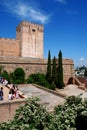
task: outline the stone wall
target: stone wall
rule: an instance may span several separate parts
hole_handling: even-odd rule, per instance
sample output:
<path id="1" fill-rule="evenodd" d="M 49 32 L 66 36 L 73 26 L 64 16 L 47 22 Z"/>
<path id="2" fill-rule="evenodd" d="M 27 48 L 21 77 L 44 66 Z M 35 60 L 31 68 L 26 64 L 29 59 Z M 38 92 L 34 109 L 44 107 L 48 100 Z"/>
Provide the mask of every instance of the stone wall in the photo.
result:
<path id="1" fill-rule="evenodd" d="M 0 56 L 19 56 L 20 52 L 19 53 L 20 49 L 19 44 L 19 40 L 12 39 L 6 38 L 0 38 Z"/>
<path id="2" fill-rule="evenodd" d="M 25 99 L 20 99 L 19 101 L 19 99 L 15 101 L 11 100 L 13 101 L 0 101 L 0 123 L 8 121 L 10 118 L 10 120 L 13 119 L 13 118 L 15 114 L 16 109 L 21 105 L 24 105 L 25 103 Z"/>
<path id="3" fill-rule="evenodd" d="M 73 60 L 67 59 L 63 59 L 63 73 L 65 86 L 67 84 L 70 78 L 75 78 L 74 65 Z"/>
<path id="4" fill-rule="evenodd" d="M 6 70 L 10 73 L 14 71 L 16 68 L 21 67 L 23 68 L 26 74 L 26 77 L 33 73 L 42 73 L 46 74 L 47 68 L 47 59 L 43 59 L 39 58 L 41 59 L 34 58 L 30 58 L 16 57 L 8 57 L 2 56 L 4 57 L 0 57 L 0 66 L 4 66 L 4 70 Z M 75 76 L 74 73 L 74 65 L 72 60 L 68 59 L 63 59 L 63 72 L 64 78 L 64 82 L 66 85 L 69 79 L 70 78 Z"/>

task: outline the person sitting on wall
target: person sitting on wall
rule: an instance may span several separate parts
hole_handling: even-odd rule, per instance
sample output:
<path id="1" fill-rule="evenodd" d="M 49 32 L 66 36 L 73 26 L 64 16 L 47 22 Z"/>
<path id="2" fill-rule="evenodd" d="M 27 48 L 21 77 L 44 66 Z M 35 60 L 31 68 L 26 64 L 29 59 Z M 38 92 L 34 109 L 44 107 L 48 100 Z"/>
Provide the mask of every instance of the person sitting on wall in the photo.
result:
<path id="1" fill-rule="evenodd" d="M 9 91 L 8 99 L 11 100 L 13 100 L 13 95 L 11 91 Z"/>
<path id="2" fill-rule="evenodd" d="M 19 97 L 19 89 L 17 87 L 16 94 L 15 98 L 16 97 L 17 100 Z"/>
<path id="3" fill-rule="evenodd" d="M 5 86 L 7 86 L 8 82 L 6 79 L 4 79 L 3 84 Z"/>
<path id="4" fill-rule="evenodd" d="M 10 85 L 10 90 L 13 96 L 14 98 L 15 96 L 15 85 L 13 84 Z"/>
<path id="5" fill-rule="evenodd" d="M 1 87 L 0 94 L 0 100 L 3 100 L 4 93 L 3 92 L 3 87 Z"/>

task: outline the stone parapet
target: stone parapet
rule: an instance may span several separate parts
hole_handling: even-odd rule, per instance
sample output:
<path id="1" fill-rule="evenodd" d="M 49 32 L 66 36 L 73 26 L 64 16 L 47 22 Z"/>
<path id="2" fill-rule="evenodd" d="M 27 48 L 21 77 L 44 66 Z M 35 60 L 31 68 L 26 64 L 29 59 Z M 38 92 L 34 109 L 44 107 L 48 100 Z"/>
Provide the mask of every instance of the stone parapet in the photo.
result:
<path id="1" fill-rule="evenodd" d="M 2 115 L 0 118 L 0 123 L 5 122 L 9 120 L 13 119 L 14 116 L 17 108 L 21 105 L 24 105 L 26 101 L 24 100 L 26 99 L 21 99 L 20 101 L 19 99 L 15 101 L 11 100 L 13 101 L 0 101 L 0 115 Z"/>
<path id="2" fill-rule="evenodd" d="M 31 63 L 40 64 L 38 63 L 43 64 L 47 64 L 47 59 L 41 58 L 32 58 L 24 57 L 26 58 L 21 57 L 17 57 L 11 56 L 7 57 L 9 56 L 1 56 L 0 59 L 0 63 L 16 63 L 14 64 L 18 63 L 16 64 L 21 63 L 25 63 L 23 64 L 27 63 Z"/>

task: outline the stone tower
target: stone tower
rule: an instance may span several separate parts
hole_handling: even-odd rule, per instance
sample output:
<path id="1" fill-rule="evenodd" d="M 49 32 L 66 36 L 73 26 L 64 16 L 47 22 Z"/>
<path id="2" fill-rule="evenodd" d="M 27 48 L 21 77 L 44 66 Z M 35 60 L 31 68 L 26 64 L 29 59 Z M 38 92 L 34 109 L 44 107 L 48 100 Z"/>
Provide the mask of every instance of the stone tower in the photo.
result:
<path id="1" fill-rule="evenodd" d="M 20 52 L 20 56 L 22 57 L 37 58 L 43 58 L 43 27 L 42 25 L 34 24 L 29 22 L 23 21 L 23 23 L 22 21 L 16 29 L 16 40 L 19 40 L 20 50 L 19 48 Z"/>

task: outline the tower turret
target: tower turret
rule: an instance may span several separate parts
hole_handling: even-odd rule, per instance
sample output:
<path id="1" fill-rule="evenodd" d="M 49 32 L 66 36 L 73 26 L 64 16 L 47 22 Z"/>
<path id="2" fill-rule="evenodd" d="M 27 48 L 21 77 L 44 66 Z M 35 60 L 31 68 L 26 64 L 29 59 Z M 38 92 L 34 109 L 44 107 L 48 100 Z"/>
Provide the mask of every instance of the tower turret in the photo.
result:
<path id="1" fill-rule="evenodd" d="M 40 25 L 24 21 L 23 22 L 22 21 L 16 29 L 16 39 L 19 39 L 20 47 L 20 56 L 24 57 L 37 58 L 43 58 L 43 25 Z"/>

